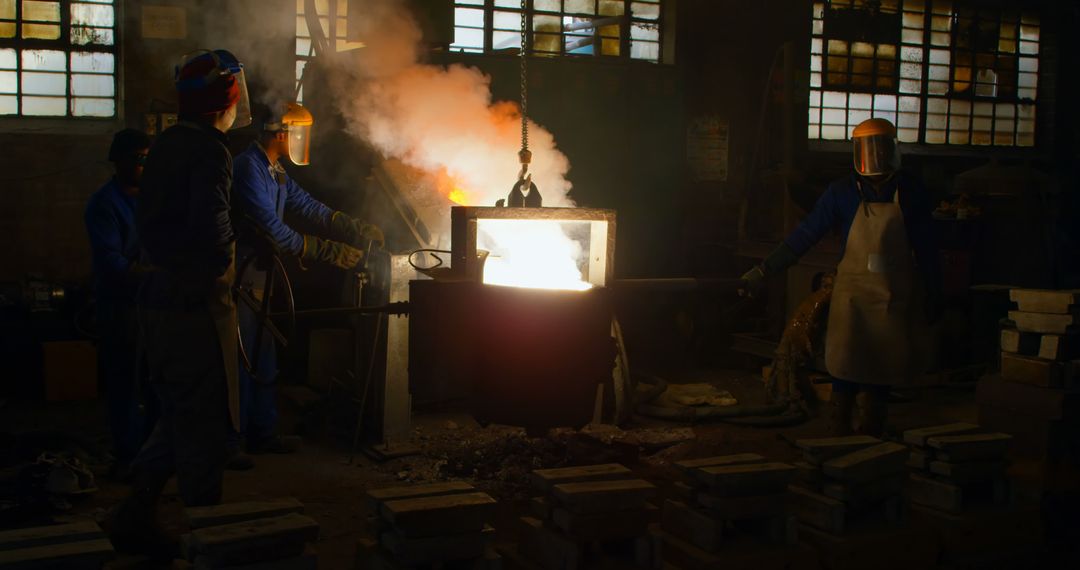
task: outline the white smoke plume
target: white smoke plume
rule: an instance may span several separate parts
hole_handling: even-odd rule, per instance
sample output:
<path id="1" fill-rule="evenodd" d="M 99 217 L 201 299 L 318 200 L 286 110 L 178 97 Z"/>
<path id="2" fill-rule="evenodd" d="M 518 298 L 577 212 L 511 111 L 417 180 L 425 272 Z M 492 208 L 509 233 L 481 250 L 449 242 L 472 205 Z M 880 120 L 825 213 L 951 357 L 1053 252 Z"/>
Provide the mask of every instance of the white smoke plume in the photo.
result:
<path id="1" fill-rule="evenodd" d="M 361 22 L 361 38 L 366 46 L 349 57 L 339 57 L 339 65 L 349 65 L 345 73 L 331 74 L 330 82 L 350 132 L 373 145 L 382 154 L 438 176 L 449 177 L 459 200 L 469 205 L 491 205 L 508 194 L 519 172 L 517 152 L 520 147 L 520 115 L 516 103 L 492 101 L 490 78 L 477 69 L 456 64 L 446 67 L 425 64 L 420 61 L 421 31 L 401 0 L 362 0 L 349 5 L 360 14 L 349 14 Z M 565 155 L 557 150 L 552 133 L 530 122 L 530 145 L 533 155 L 530 170 L 547 206 L 573 206 L 567 195 L 571 187 L 566 177 L 570 165 Z"/>

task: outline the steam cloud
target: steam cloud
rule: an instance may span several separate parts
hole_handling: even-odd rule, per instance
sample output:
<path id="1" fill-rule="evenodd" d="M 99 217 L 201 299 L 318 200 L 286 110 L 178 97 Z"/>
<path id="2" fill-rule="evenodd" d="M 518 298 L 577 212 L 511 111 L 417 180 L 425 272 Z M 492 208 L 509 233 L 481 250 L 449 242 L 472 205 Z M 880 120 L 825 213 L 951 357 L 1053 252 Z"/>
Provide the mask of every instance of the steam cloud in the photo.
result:
<path id="1" fill-rule="evenodd" d="M 348 3 L 366 48 L 336 55 L 329 63 L 332 72 L 325 75 L 327 81 L 311 89 L 330 89 L 336 105 L 346 120 L 349 133 L 367 142 L 387 158 L 394 158 L 438 177 L 453 179 L 468 205 L 491 205 L 508 194 L 519 170 L 520 118 L 517 102 L 492 102 L 489 77 L 477 69 L 458 64 L 445 67 L 422 63 L 422 33 L 404 0 L 355 0 Z M 258 85 L 259 102 L 271 105 L 294 98 L 292 82 L 274 82 L 267 79 L 281 76 L 281 66 L 289 51 L 281 49 L 296 27 L 292 2 L 275 1 L 271 10 L 263 0 L 240 0 L 227 2 L 227 17 L 209 23 L 205 44 L 234 50 L 244 62 L 251 82 Z M 530 121 L 530 149 L 534 153 L 530 170 L 547 206 L 570 206 L 569 160 L 557 148 L 552 133 Z M 236 22 L 259 22 L 260 33 L 246 34 L 233 28 Z M 267 30 L 289 30 L 287 38 Z"/>
<path id="2" fill-rule="evenodd" d="M 421 31 L 401 0 L 363 0 L 352 4 L 362 25 L 361 36 L 366 46 L 349 59 L 348 72 L 332 74 L 331 83 L 340 110 L 348 122 L 349 132 L 372 144 L 381 153 L 433 174 L 445 174 L 454 179 L 469 205 L 493 205 L 496 200 L 506 197 L 519 171 L 517 152 L 520 146 L 520 115 L 516 103 L 492 102 L 489 77 L 476 69 L 457 64 L 445 68 L 420 62 Z M 556 147 L 552 133 L 530 122 L 531 173 L 543 196 L 545 206 L 573 206 L 567 194 L 572 186 L 566 178 L 570 162 Z"/>

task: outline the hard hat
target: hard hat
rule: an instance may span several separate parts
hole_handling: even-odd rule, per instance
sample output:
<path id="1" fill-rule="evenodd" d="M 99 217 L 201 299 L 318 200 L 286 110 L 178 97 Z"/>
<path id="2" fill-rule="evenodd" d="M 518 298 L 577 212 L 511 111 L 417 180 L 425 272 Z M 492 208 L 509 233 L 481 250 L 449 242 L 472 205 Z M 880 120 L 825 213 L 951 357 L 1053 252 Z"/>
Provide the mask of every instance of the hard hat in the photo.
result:
<path id="1" fill-rule="evenodd" d="M 855 128 L 852 134 L 854 167 L 859 174 L 865 176 L 878 176 L 891 174 L 899 169 L 900 159 L 896 136 L 896 127 L 889 121 L 882 118 L 872 118 L 861 123 Z"/>
<path id="2" fill-rule="evenodd" d="M 236 104 L 236 118 L 231 128 L 240 128 L 251 124 L 251 109 L 243 66 L 235 56 L 227 50 L 199 50 L 185 55 L 175 69 L 174 79 L 179 98 L 180 110 L 182 114 L 210 114 L 224 111 Z"/>
<path id="3" fill-rule="evenodd" d="M 270 132 L 287 132 L 288 151 L 289 159 L 296 165 L 307 165 L 310 161 L 309 155 L 311 131 L 314 121 L 313 115 L 304 107 L 298 103 L 290 102 L 280 108 L 282 112 L 279 119 L 275 121 L 272 119 L 264 124 L 263 129 Z"/>

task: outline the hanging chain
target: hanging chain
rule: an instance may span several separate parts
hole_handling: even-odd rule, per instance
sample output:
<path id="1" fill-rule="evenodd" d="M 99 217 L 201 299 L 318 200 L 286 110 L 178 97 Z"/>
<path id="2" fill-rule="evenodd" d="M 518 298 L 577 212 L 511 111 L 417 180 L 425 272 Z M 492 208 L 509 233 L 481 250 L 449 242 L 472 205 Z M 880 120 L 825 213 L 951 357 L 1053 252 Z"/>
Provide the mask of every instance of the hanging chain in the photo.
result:
<path id="1" fill-rule="evenodd" d="M 527 87 L 527 12 L 528 0 L 521 0 L 521 14 L 520 59 L 520 90 L 521 124 L 521 142 L 522 140 L 521 153 L 524 156 L 528 151 L 528 110 Z M 523 157 L 523 163 L 527 163 Z"/>

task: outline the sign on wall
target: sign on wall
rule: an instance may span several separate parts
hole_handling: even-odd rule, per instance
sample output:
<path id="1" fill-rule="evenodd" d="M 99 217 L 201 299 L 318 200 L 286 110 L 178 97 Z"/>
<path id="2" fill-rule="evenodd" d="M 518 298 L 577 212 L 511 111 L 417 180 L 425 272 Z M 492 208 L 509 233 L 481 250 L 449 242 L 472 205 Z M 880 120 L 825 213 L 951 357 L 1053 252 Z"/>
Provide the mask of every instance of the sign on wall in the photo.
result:
<path id="1" fill-rule="evenodd" d="M 143 6 L 141 16 L 141 26 L 143 39 L 187 39 L 186 9 L 178 6 Z"/>
<path id="2" fill-rule="evenodd" d="M 692 180 L 698 182 L 726 182 L 728 177 L 729 133 L 729 127 L 728 122 L 715 115 L 707 115 L 693 119 L 688 127 L 687 138 L 687 158 Z"/>

